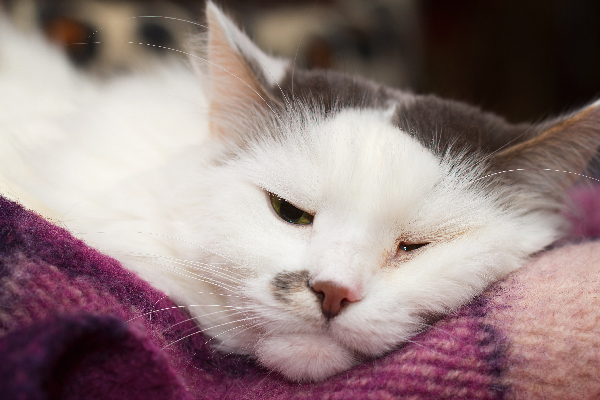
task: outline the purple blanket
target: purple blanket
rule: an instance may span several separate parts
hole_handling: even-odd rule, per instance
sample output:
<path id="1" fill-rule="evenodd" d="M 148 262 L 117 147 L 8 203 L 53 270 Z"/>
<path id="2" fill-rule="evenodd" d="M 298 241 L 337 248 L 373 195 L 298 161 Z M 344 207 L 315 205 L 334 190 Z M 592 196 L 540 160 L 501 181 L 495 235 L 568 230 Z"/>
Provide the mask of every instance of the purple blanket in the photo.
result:
<path id="1" fill-rule="evenodd" d="M 432 328 L 392 354 L 365 364 L 320 383 L 291 383 L 239 356 L 215 353 L 184 310 L 113 260 L 90 248 L 63 229 L 46 221 L 16 204 L 0 197 L 0 399 L 296 399 L 407 399 L 598 398 L 600 393 L 600 244 L 593 242 L 563 246 L 541 254 L 523 269 L 495 285 L 469 305 L 439 321 Z M 574 223 L 574 235 L 591 238 L 600 232 L 600 189 L 586 189 L 574 194 L 575 211 L 570 217 Z"/>

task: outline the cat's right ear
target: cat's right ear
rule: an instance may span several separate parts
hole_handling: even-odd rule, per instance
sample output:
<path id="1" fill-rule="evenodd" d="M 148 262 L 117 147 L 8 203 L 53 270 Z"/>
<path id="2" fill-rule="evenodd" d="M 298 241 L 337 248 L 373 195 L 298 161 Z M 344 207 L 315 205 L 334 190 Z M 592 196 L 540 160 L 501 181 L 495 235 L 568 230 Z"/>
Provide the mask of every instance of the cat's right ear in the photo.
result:
<path id="1" fill-rule="evenodd" d="M 597 153 L 600 143 L 600 99 L 576 112 L 530 127 L 530 139 L 515 144 L 495 154 L 491 162 L 496 171 L 515 171 L 519 173 L 503 174 L 498 175 L 508 180 L 512 183 L 525 184 L 532 191 L 540 194 L 548 198 L 562 199 L 562 193 L 572 185 L 580 177 L 588 164 Z"/>
<path id="2" fill-rule="evenodd" d="M 289 60 L 280 59 L 268 55 L 261 50 L 212 2 L 207 2 L 206 13 L 208 35 L 206 60 L 192 60 L 203 73 L 205 80 L 205 86 L 209 100 L 211 133 L 216 137 L 227 136 L 229 124 L 233 118 L 244 118 L 243 114 L 257 108 L 267 107 L 271 96 L 270 92 L 285 75 L 290 65 Z"/>

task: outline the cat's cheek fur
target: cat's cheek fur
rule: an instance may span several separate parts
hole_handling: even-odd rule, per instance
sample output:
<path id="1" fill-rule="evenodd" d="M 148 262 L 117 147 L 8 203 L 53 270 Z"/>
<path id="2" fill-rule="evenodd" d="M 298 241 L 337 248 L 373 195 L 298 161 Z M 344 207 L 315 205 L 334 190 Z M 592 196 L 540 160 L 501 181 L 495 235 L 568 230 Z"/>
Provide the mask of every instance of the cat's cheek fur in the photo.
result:
<path id="1" fill-rule="evenodd" d="M 357 359 L 353 356 L 352 351 L 342 346 L 337 342 L 326 336 L 318 335 L 300 334 L 302 335 L 273 336 L 267 337 L 259 341 L 255 350 L 258 361 L 265 367 L 278 371 L 289 379 L 296 381 L 319 381 L 346 370 L 358 363 Z"/>

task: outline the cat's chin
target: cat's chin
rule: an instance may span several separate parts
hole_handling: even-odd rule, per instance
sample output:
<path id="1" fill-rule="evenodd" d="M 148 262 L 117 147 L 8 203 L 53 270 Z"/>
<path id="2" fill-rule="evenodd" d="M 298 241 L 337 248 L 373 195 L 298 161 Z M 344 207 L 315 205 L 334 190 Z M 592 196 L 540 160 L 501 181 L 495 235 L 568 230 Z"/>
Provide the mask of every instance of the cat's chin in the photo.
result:
<path id="1" fill-rule="evenodd" d="M 304 335 L 288 335 L 267 337 L 262 339 L 256 346 L 256 357 L 263 366 L 278 371 L 288 379 L 295 381 L 320 381 L 350 368 L 358 363 L 352 351 L 326 336 L 302 334 Z"/>

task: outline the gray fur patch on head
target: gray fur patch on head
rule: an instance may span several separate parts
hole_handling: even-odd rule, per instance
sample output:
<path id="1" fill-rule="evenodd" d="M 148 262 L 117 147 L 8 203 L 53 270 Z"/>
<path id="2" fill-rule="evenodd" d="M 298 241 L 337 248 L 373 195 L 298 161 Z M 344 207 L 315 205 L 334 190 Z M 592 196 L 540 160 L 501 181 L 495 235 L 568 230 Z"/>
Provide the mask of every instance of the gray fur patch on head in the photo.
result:
<path id="1" fill-rule="evenodd" d="M 308 104 L 318 105 L 325 114 L 333 110 L 352 108 L 386 109 L 393 103 L 406 100 L 408 96 L 399 91 L 357 76 L 353 76 L 334 71 L 314 70 L 294 70 L 293 75 L 290 69 L 280 83 L 280 89 L 274 89 L 273 94 L 280 101 L 284 101 L 283 97 Z"/>
<path id="2" fill-rule="evenodd" d="M 484 155 L 497 151 L 509 143 L 513 144 L 525 139 L 525 134 L 530 127 L 529 124 L 510 125 L 504 118 L 488 112 L 483 112 L 479 108 L 456 101 L 442 99 L 432 95 L 419 95 L 414 97 L 414 101 L 410 103 L 400 103 L 397 107 L 392 122 L 403 131 L 408 133 L 439 156 L 443 156 L 449 151 L 453 154 L 466 154 L 473 153 Z"/>
<path id="3" fill-rule="evenodd" d="M 412 136 L 438 156 L 443 156 L 449 151 L 453 154 L 476 154 L 484 156 L 499 150 L 508 143 L 514 144 L 529 138 L 528 132 L 530 124 L 510 124 L 504 118 L 488 112 L 483 112 L 479 108 L 456 101 L 442 99 L 432 95 L 418 95 L 384 86 L 363 78 L 332 71 L 312 70 L 296 70 L 293 75 L 290 69 L 278 86 L 270 89 L 274 100 L 281 104 L 290 99 L 317 106 L 315 111 L 329 112 L 348 108 L 385 110 L 394 107 L 395 111 L 391 118 L 391 123 Z"/>
<path id="4" fill-rule="evenodd" d="M 308 271 L 299 271 L 297 272 L 285 272 L 279 273 L 272 279 L 270 287 L 275 299 L 287 304 L 291 303 L 290 295 L 308 290 L 308 285 L 309 275 Z"/>

